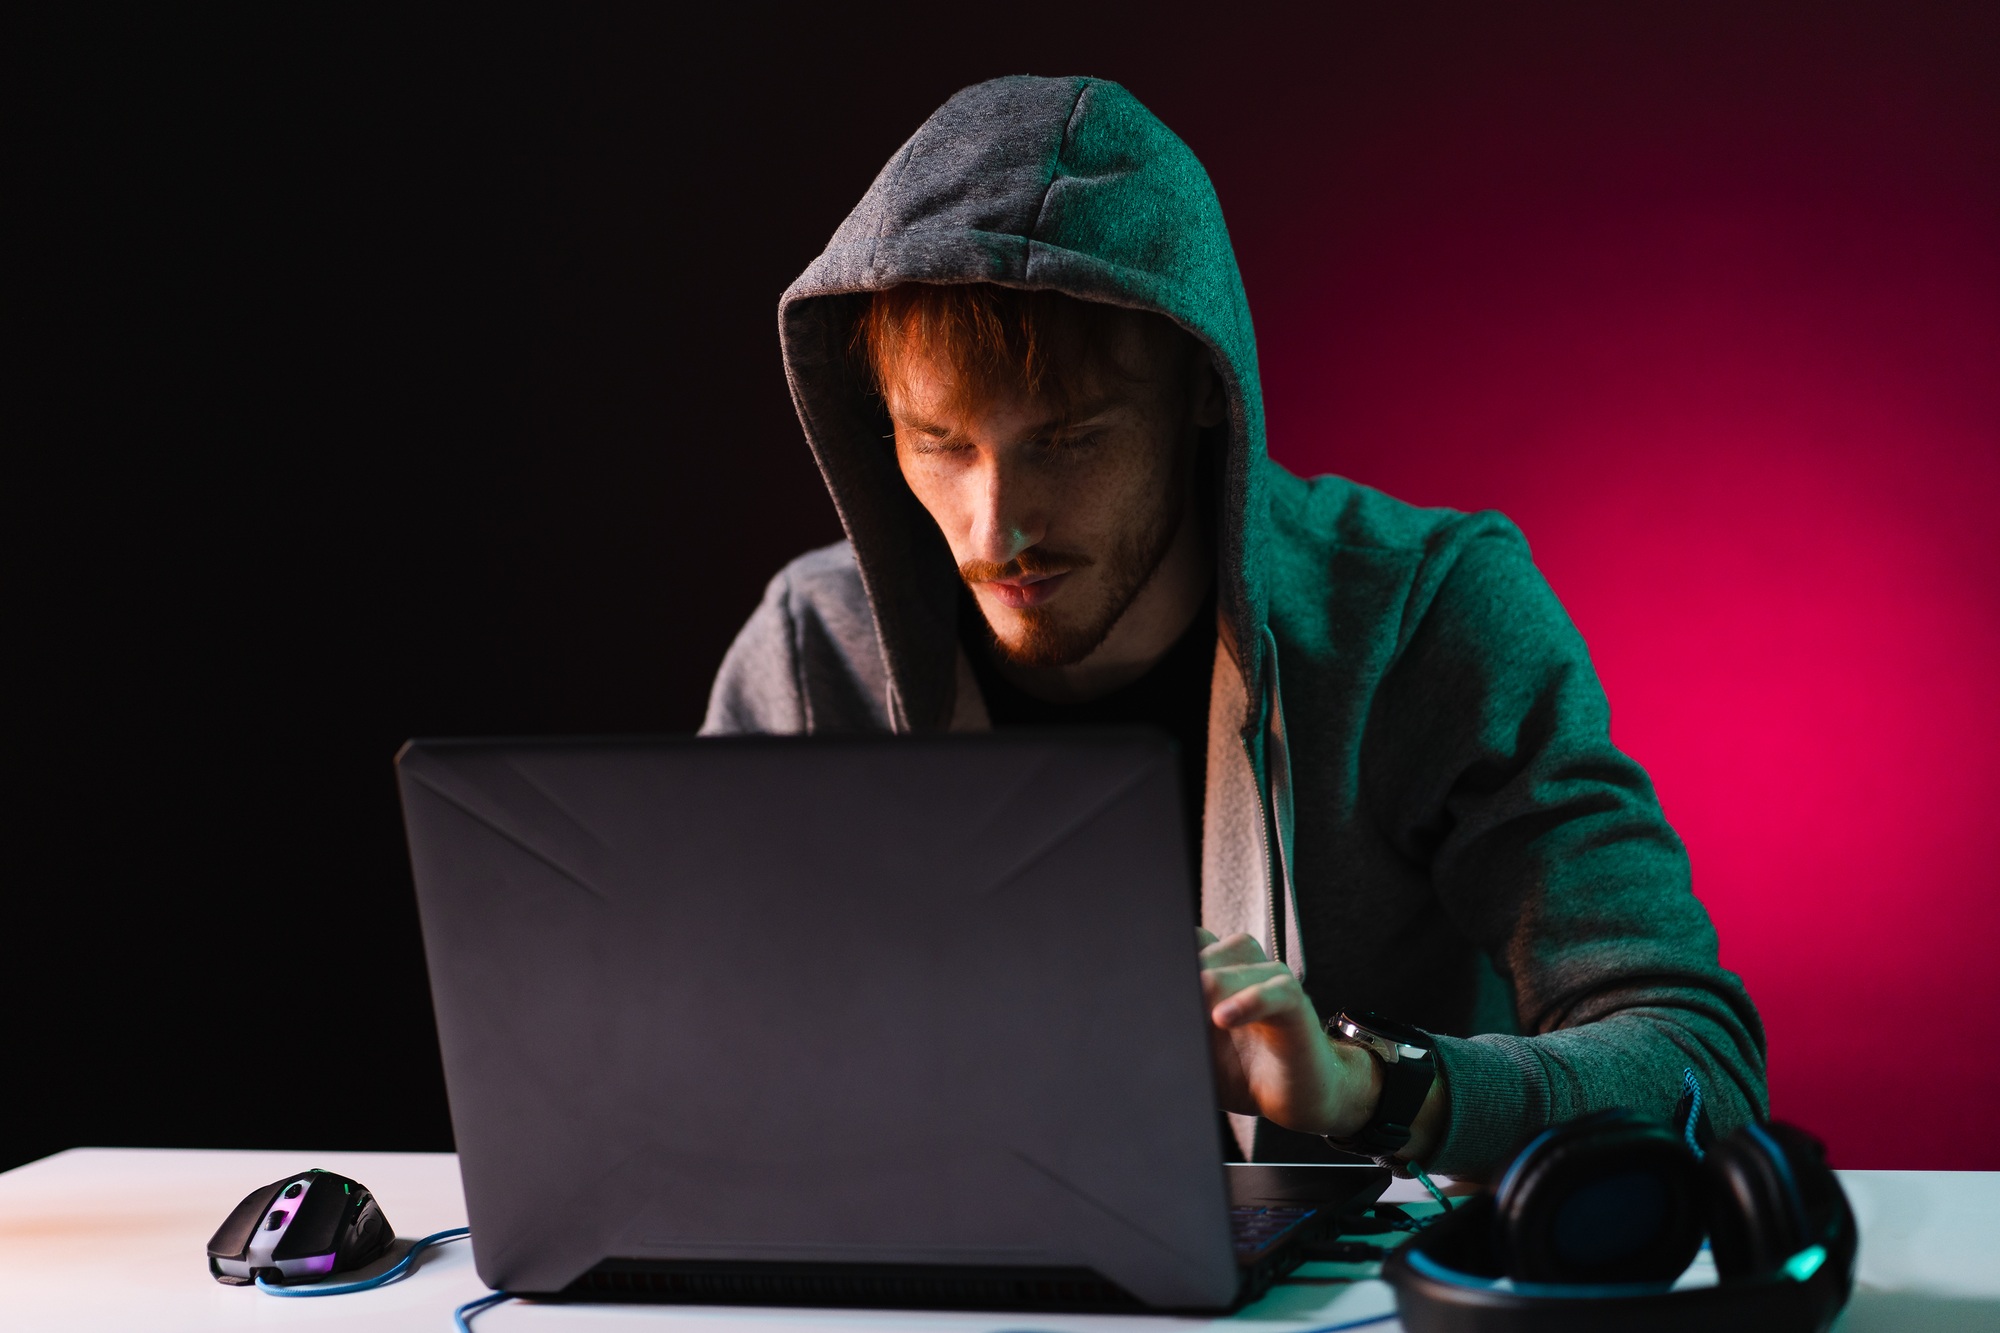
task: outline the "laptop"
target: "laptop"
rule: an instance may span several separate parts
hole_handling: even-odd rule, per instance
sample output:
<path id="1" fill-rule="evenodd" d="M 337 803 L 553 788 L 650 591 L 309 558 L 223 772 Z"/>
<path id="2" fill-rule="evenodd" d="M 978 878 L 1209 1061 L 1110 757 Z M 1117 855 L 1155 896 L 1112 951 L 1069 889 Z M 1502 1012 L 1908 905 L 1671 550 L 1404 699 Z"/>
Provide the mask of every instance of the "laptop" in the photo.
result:
<path id="1" fill-rule="evenodd" d="M 1258 1295 L 1341 1217 L 1369 1206 L 1389 1181 L 1376 1165 L 1226 1166 L 1195 954 L 1196 909 L 1172 742 L 1149 732 L 1019 732 L 975 736 L 409 742 L 396 761 L 452 1117 L 480 1278 L 499 1291 L 551 1297 L 954 1308 L 1224 1310 Z"/>

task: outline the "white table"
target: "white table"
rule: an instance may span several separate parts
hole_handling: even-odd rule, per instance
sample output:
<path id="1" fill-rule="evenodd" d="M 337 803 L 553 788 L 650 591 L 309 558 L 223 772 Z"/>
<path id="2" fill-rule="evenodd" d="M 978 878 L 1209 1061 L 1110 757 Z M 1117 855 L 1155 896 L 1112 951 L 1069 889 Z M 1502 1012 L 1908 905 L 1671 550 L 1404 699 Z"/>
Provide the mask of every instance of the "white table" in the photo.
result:
<path id="1" fill-rule="evenodd" d="M 428 1252 L 410 1277 L 375 1291 L 320 1299 L 283 1299 L 214 1282 L 205 1271 L 204 1244 L 222 1219 L 253 1187 L 315 1165 L 365 1181 L 402 1237 L 416 1237 L 467 1222 L 454 1155 L 77 1149 L 0 1174 L 0 1329 L 165 1332 L 277 1327 L 374 1333 L 448 1333 L 452 1307 L 485 1293 L 464 1240 Z M 1860 1279 L 1843 1327 L 1851 1333 L 2000 1329 L 2000 1173 L 1841 1172 L 1863 1232 Z M 1308 1264 L 1292 1280 L 1229 1319 L 857 1311 L 812 1311 L 727 1307 L 503 1304 L 476 1317 L 475 1333 L 534 1333 L 645 1328 L 683 1333 L 780 1333 L 784 1330 L 1036 1330 L 1040 1333 L 1239 1324 L 1285 1333 L 1392 1309 L 1391 1291 L 1359 1266 Z M 1390 1199 L 1421 1198 L 1414 1183 L 1398 1182 Z"/>

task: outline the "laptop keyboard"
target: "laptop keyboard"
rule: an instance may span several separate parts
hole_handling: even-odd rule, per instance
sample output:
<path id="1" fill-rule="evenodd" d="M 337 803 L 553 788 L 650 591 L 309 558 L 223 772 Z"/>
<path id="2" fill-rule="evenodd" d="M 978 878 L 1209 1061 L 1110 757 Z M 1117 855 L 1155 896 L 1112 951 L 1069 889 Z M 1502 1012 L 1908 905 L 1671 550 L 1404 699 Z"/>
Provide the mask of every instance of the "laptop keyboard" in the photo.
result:
<path id="1" fill-rule="evenodd" d="M 1235 1206 L 1230 1209 L 1233 1247 L 1238 1256 L 1252 1255 L 1274 1244 L 1288 1232 L 1316 1214 L 1318 1210 L 1310 1207 L 1293 1207 Z"/>

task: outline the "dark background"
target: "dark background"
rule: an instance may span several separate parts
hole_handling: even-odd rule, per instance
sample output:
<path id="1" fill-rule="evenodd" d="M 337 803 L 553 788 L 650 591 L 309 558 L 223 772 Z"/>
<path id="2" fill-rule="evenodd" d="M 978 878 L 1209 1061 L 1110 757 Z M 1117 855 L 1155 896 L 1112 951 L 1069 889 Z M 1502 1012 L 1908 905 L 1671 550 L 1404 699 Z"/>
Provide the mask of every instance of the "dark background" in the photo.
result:
<path id="1" fill-rule="evenodd" d="M 1942 377 L 1907 390 L 1951 421 L 1871 436 L 1876 457 L 1945 459 L 1897 492 L 1912 542 L 1960 573 L 1991 629 L 1996 398 L 1996 24 L 1991 4 L 1339 4 L 1297 20 L 1243 6 L 806 7 L 427 15 L 274 7 L 124 14 L 66 9 L 14 21 L 11 338 L 10 628 L 15 799 L 0 932 L 1 1167 L 77 1144 L 442 1149 L 451 1141 L 389 761 L 408 735 L 692 730 L 717 661 L 769 575 L 792 554 L 840 535 L 785 397 L 774 303 L 903 138 L 955 88 L 1002 72 L 1093 73 L 1123 81 L 1203 156 L 1227 208 L 1264 343 L 1274 454 L 1299 470 L 1337 469 L 1430 503 L 1501 504 L 1521 520 L 1591 641 L 1679 820 L 1735 965 L 1773 1017 L 1778 1110 L 1848 1101 L 1830 1132 L 1843 1165 L 1993 1167 L 1991 1016 L 1950 1024 L 1965 1042 L 1921 1115 L 1853 1087 L 1852 991 L 1827 981 L 1838 948 L 1803 950 L 1780 916 L 1812 915 L 1813 886 L 1732 898 L 1729 836 L 1701 824 L 1704 778 L 1669 743 L 1768 715 L 1765 695 L 1687 718 L 1653 707 L 1638 662 L 1683 622 L 1621 619 L 1588 578 L 1620 513 L 1573 489 L 1605 453 L 1544 449 L 1563 432 L 1509 393 L 1654 402 L 1579 351 L 1635 336 L 1621 292 L 1710 285 L 1728 297 L 1665 363 L 1713 383 L 1777 336 L 1742 317 L 1748 292 L 1801 328 L 1863 327 Z M 1947 727 L 1978 855 L 1926 912 L 1855 909 L 1905 960 L 1873 983 L 1984 1011 L 1995 996 L 1990 702 Z M 1678 442 L 1640 434 L 1607 447 L 1640 489 L 1673 489 Z M 1790 219 L 1763 248 L 1731 242 L 1748 197 Z M 1990 633 L 1952 651 L 1988 694 L 1999 660 Z M 1881 289 L 1875 307 L 1816 301 L 1863 269 Z M 1854 380 L 1835 358 L 1785 391 L 1808 399 Z M 1551 302 L 1603 315 L 1535 341 Z M 1912 916 L 1972 947 L 1940 965 Z M 1812 829 L 1760 820 L 1766 859 Z M 1738 267 L 1688 260 L 1687 236 L 1709 236 Z M 1806 459 L 1861 457 L 1801 426 Z M 1786 477 L 1754 470 L 1753 494 L 1782 509 Z M 1878 1013 L 1939 1028 L 1932 1000 Z M 1866 1088 L 1881 1089 L 1897 1051 L 1875 1045 Z M 1610 528 L 1561 527 L 1561 515 L 1589 511 Z M 1916 281 L 1884 255 L 1935 261 Z"/>

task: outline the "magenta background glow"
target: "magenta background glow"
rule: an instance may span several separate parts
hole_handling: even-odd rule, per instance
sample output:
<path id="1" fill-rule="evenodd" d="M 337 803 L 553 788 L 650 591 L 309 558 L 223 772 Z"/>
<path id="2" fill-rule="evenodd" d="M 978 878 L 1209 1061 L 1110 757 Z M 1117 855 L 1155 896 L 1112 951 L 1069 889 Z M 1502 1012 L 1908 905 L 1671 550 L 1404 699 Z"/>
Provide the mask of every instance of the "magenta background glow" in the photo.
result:
<path id="1" fill-rule="evenodd" d="M 1719 925 L 1724 963 L 1744 976 L 1769 1026 L 1773 1110 L 1823 1134 L 1840 1166 L 2000 1168 L 2000 847 L 2000 244 L 2000 77 L 1963 35 L 1782 32 L 1756 50 L 1653 49 L 1637 24 L 1572 45 L 1523 39 L 1492 57 L 1403 58 L 1400 112 L 1326 141 L 1326 170 L 1289 196 L 1221 180 L 1258 321 L 1274 456 L 1298 472 L 1338 471 L 1418 503 L 1500 509 L 1516 520 L 1590 644 L 1612 701 L 1615 740 L 1647 767 L 1691 852 L 1696 890 Z"/>

